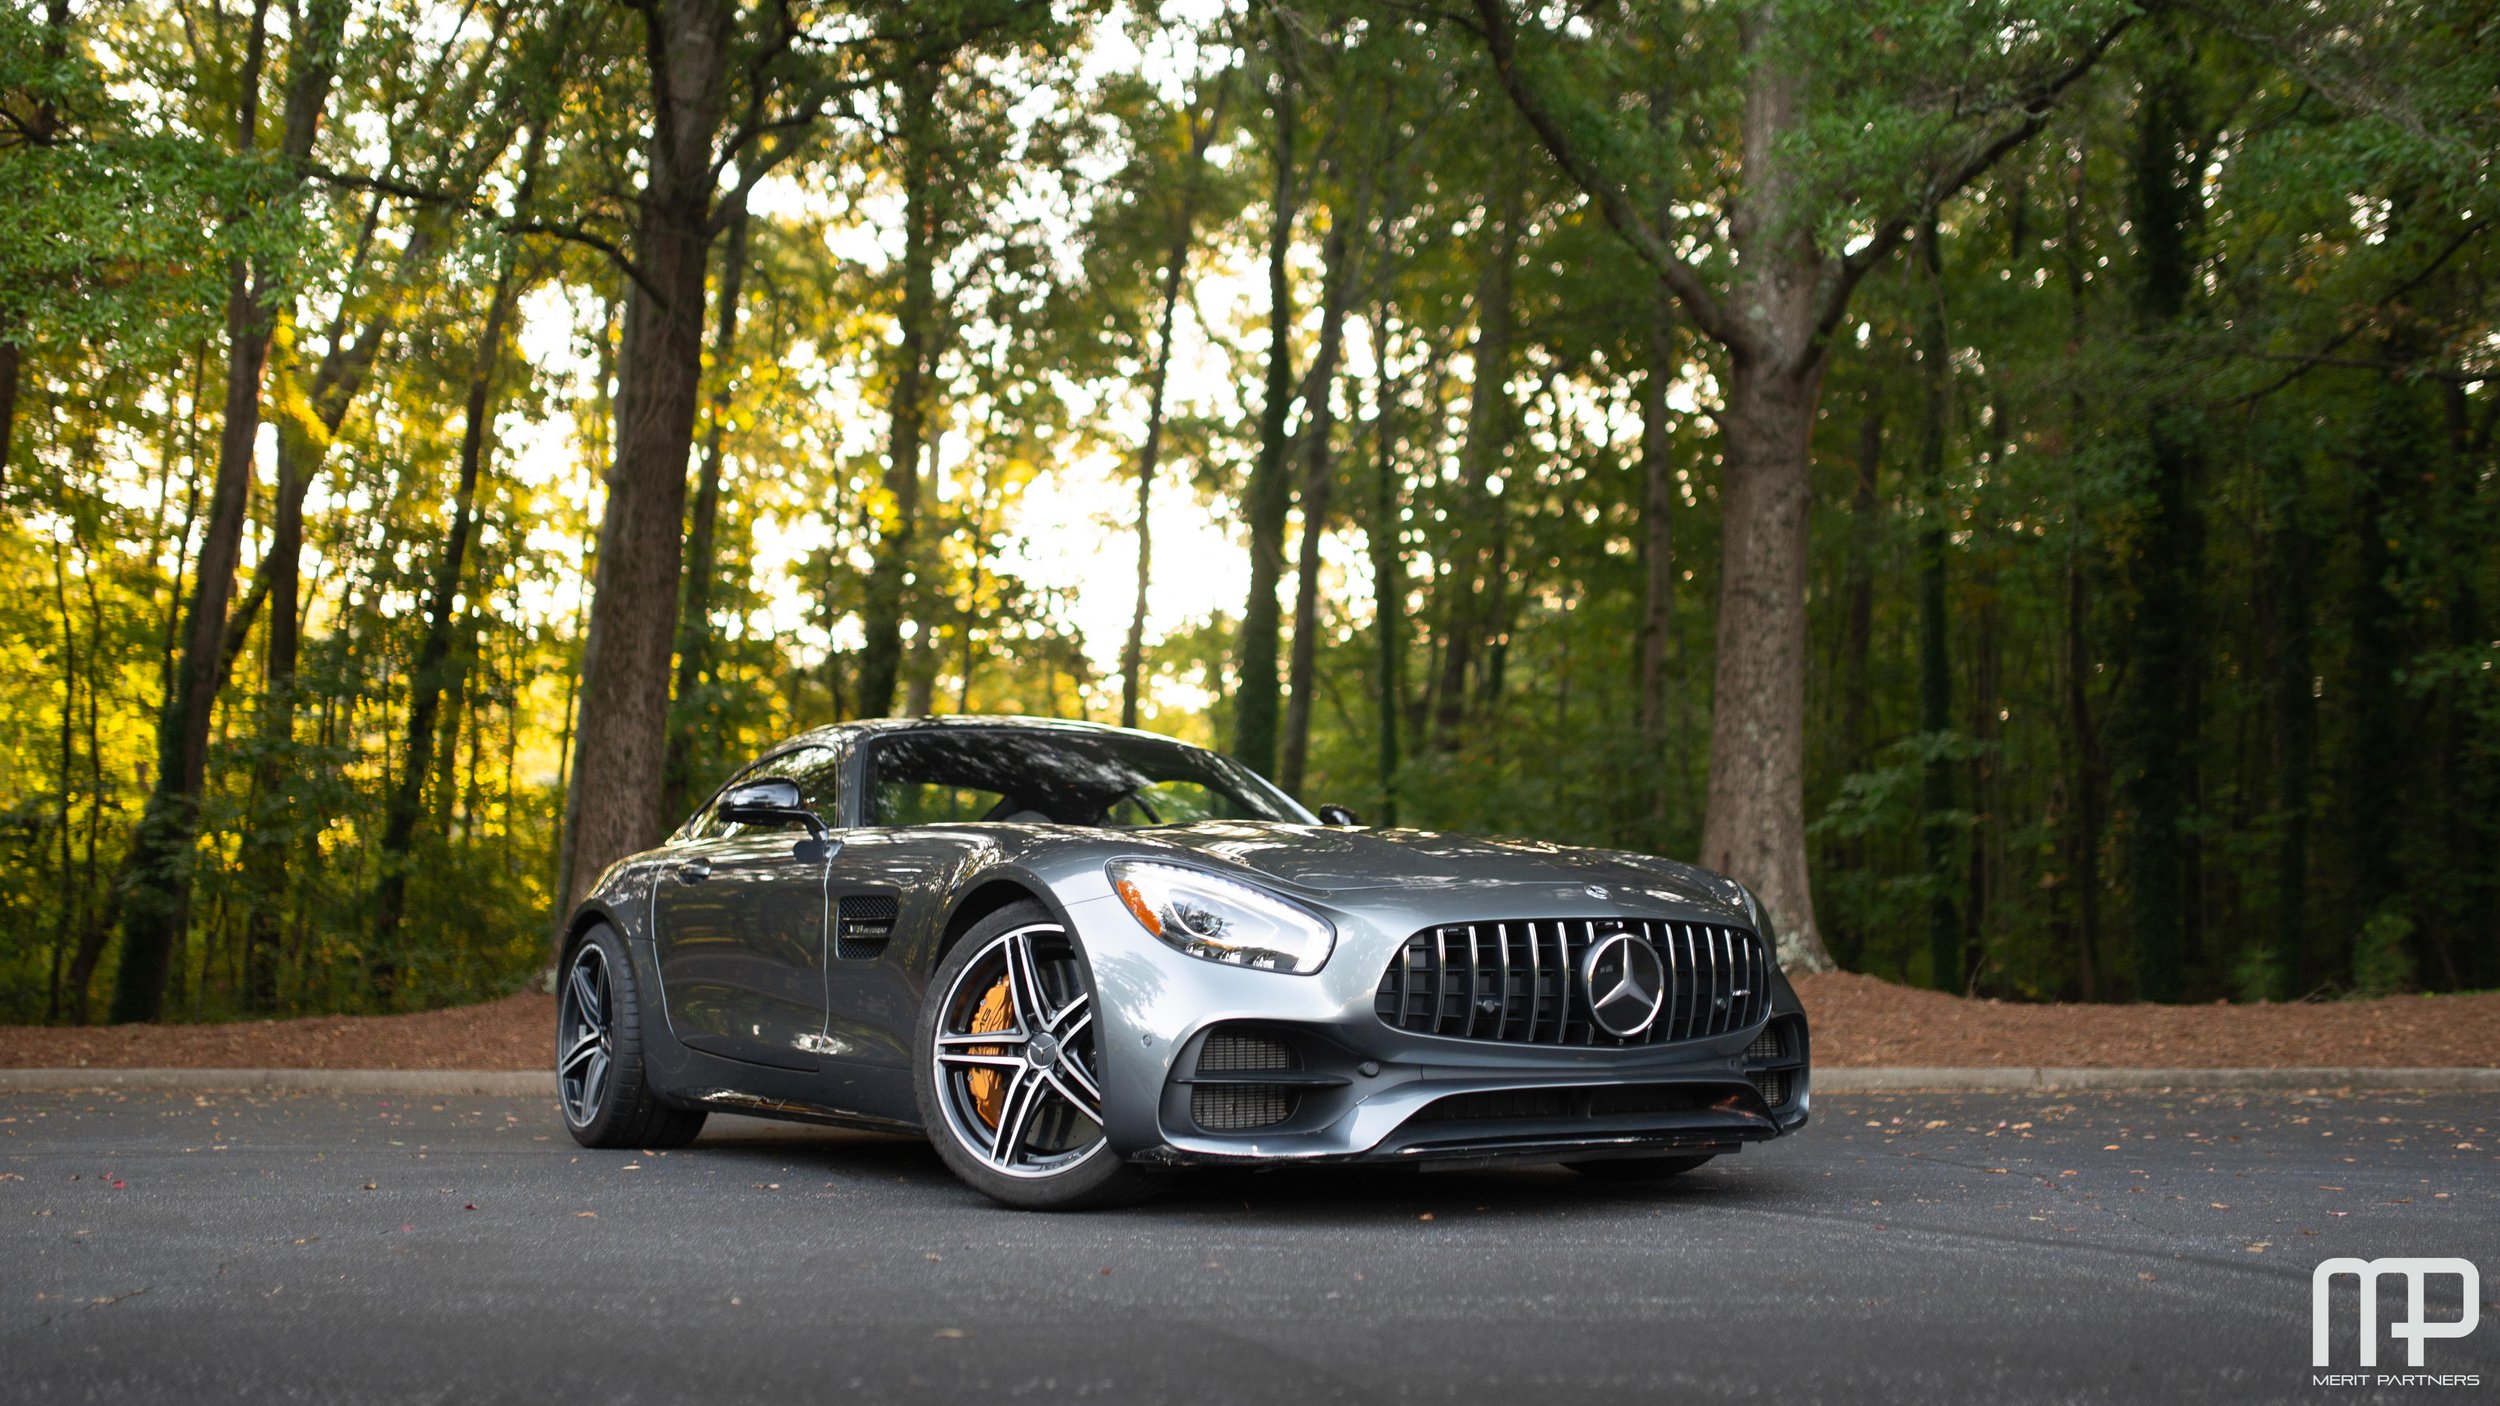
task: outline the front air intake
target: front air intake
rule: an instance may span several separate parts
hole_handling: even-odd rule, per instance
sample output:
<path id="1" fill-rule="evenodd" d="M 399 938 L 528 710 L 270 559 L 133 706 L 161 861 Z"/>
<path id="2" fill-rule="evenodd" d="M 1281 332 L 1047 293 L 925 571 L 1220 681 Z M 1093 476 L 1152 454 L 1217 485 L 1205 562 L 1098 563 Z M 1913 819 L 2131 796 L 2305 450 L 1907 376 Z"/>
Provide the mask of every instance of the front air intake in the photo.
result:
<path id="1" fill-rule="evenodd" d="M 1193 1121 L 1209 1132 L 1239 1132 L 1271 1127 L 1289 1120 L 1298 1107 L 1298 1091 L 1290 1087 L 1266 1084 L 1198 1084 L 1191 1088 L 1190 1108 Z"/>
<path id="2" fill-rule="evenodd" d="M 1190 1097 L 1191 1119 L 1209 1132 L 1241 1132 L 1271 1127 L 1288 1121 L 1299 1109 L 1302 1090 L 1300 1086 L 1257 1081 L 1257 1074 L 1299 1071 L 1302 1063 L 1296 1051 L 1284 1042 L 1258 1034 L 1220 1028 L 1206 1035 L 1193 1065 L 1195 1077 Z"/>

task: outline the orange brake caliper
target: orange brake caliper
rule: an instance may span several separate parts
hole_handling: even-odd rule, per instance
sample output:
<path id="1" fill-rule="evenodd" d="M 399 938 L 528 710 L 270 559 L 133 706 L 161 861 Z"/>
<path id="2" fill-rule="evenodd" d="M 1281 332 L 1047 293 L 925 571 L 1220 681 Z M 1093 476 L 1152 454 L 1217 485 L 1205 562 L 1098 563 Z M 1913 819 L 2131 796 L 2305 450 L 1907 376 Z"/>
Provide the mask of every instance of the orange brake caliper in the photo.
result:
<path id="1" fill-rule="evenodd" d="M 1006 1089 L 1004 1077 L 997 1070 L 977 1068 L 967 1072 L 967 1086 L 978 1113 L 989 1125 L 996 1128 L 1002 1116 Z M 970 1033 L 981 1034 L 1006 1030 L 1013 1025 L 1009 985 L 1003 975 L 984 995 L 970 1023 Z M 1004 1047 L 984 1047 L 975 1052 L 987 1054 L 1006 1053 Z"/>

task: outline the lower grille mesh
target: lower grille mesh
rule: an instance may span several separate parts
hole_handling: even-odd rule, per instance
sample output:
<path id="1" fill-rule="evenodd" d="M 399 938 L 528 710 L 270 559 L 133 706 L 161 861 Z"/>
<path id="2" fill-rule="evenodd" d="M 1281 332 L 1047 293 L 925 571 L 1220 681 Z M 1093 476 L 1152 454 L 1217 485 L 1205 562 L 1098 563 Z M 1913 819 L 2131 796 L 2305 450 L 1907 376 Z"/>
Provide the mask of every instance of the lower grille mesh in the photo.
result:
<path id="1" fill-rule="evenodd" d="M 1298 1104 L 1298 1092 L 1284 1085 L 1199 1085 L 1192 1087 L 1190 1103 L 1192 1120 L 1208 1131 L 1223 1132 L 1251 1130 L 1275 1125 L 1290 1119 Z"/>
<path id="2" fill-rule="evenodd" d="M 1753 1071 L 1748 1076 L 1762 1095 L 1767 1105 L 1776 1109 L 1788 1102 L 1790 1072 L 1786 1070 Z"/>
<path id="3" fill-rule="evenodd" d="M 1198 1073 L 1227 1073 L 1251 1071 L 1288 1070 L 1298 1066 L 1292 1049 L 1278 1041 L 1240 1034 L 1216 1033 L 1208 1037 L 1196 1061 Z"/>

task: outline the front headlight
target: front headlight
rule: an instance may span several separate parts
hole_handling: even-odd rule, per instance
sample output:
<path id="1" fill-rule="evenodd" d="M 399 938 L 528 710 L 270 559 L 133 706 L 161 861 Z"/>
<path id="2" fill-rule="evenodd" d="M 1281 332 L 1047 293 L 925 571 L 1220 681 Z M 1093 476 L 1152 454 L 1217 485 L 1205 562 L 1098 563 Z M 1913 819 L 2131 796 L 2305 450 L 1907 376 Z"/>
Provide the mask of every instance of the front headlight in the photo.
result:
<path id="1" fill-rule="evenodd" d="M 1183 953 L 1221 963 L 1300 974 L 1318 971 L 1333 951 L 1334 928 L 1316 914 L 1250 885 L 1180 866 L 1142 861 L 1114 861 L 1107 868 L 1114 889 L 1131 915 L 1149 932 Z"/>
<path id="2" fill-rule="evenodd" d="M 1758 898 L 1749 887 L 1739 882 L 1732 881 L 1747 916 L 1748 923 L 1766 944 L 1775 943 L 1775 935 L 1770 931 L 1765 912 Z"/>

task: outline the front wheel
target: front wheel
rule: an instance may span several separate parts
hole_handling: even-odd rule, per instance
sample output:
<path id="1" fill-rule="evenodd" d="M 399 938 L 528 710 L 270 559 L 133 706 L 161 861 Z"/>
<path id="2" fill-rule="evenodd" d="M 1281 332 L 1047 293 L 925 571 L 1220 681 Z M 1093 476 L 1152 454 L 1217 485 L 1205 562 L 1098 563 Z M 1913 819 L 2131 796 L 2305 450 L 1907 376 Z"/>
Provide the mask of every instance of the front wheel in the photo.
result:
<path id="1" fill-rule="evenodd" d="M 1094 990 L 1082 951 L 1071 933 L 1038 904 L 1028 901 L 1009 906 L 974 926 L 938 965 L 916 1029 L 915 1083 L 921 1117 L 936 1151 L 960 1180 L 1003 1204 L 1024 1209 L 1081 1209 L 1131 1203 L 1155 1192 L 1161 1178 L 1119 1159 L 1104 1136 Z"/>
<path id="2" fill-rule="evenodd" d="M 631 962 L 616 931 L 603 923 L 583 935 L 566 962 L 560 998 L 556 1058 L 559 1099 L 569 1132 L 581 1146 L 596 1148 L 675 1148 L 691 1143 L 705 1124 L 706 1112 L 667 1107 L 652 1092 L 645 1070 L 640 1000 Z"/>

